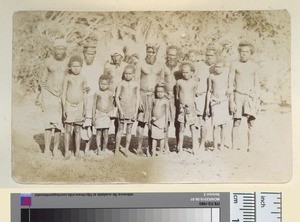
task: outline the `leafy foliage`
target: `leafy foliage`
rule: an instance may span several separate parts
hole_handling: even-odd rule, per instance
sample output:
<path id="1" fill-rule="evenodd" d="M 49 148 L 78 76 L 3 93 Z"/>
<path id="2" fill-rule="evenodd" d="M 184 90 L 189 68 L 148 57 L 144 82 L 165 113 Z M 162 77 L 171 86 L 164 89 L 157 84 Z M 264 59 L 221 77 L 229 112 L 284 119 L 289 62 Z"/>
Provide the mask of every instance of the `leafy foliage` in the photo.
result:
<path id="1" fill-rule="evenodd" d="M 19 12 L 14 15 L 13 56 L 13 68 L 14 94 L 19 92 L 23 95 L 30 94 L 37 92 L 41 73 L 41 65 L 52 52 L 52 42 L 58 38 L 65 38 L 69 44 L 68 49 L 68 54 L 82 51 L 80 47 L 84 42 L 97 41 L 99 51 L 107 52 L 101 59 L 103 63 L 107 60 L 109 49 L 116 44 L 131 46 L 133 52 L 143 53 L 146 41 L 157 42 L 164 46 L 172 44 L 176 44 L 182 48 L 184 54 L 190 49 L 196 49 L 199 53 L 199 58 L 203 60 L 206 47 L 210 44 L 218 46 L 224 58 L 231 62 L 237 59 L 237 46 L 240 40 L 245 38 L 253 42 L 256 47 L 256 53 L 254 59 L 261 67 L 261 73 L 260 78 L 262 91 L 262 99 L 264 103 L 290 104 L 290 18 L 287 11 L 241 11 L 177 12 L 92 12 L 38 11 L 34 12 Z"/>

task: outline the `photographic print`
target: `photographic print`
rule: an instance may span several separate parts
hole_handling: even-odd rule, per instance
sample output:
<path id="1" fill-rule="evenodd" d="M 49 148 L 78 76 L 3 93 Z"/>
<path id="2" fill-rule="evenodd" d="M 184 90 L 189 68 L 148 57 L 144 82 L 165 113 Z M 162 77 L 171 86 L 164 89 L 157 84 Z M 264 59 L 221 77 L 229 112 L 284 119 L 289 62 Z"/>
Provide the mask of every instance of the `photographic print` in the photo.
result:
<path id="1" fill-rule="evenodd" d="M 12 176 L 17 183 L 28 184 L 62 183 L 83 184 L 122 183 L 281 183 L 288 182 L 292 175 L 291 63 L 291 43 L 290 17 L 286 9 L 265 11 L 181 11 L 149 12 L 82 12 L 60 11 L 27 11 L 14 13 L 13 20 L 12 127 Z"/>

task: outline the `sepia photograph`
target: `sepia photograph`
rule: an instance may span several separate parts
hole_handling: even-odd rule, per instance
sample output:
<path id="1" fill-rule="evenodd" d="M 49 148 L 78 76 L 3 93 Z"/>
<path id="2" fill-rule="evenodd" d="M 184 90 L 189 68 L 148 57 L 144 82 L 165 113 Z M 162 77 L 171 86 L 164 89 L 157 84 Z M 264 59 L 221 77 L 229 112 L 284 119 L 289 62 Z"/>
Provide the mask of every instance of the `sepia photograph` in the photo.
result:
<path id="1" fill-rule="evenodd" d="M 92 184 L 115 183 L 286 183 L 292 178 L 291 51 L 291 18 L 286 10 L 263 10 L 257 11 L 151 11 L 105 12 L 45 11 L 24 11 L 15 13 L 13 17 L 12 80 L 12 177 L 19 184 Z"/>

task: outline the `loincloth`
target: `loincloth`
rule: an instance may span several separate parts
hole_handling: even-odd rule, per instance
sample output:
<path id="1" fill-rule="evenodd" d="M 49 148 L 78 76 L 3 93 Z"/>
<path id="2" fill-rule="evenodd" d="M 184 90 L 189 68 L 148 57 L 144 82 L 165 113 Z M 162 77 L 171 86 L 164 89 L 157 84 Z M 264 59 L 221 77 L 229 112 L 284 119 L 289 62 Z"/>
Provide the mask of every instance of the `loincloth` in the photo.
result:
<path id="1" fill-rule="evenodd" d="M 259 108 L 258 101 L 250 96 L 249 94 L 240 92 L 235 90 L 234 95 L 234 99 L 236 106 L 236 111 L 234 114 L 234 118 L 240 118 L 243 116 L 249 116 L 256 117 L 258 114 Z"/>
<path id="2" fill-rule="evenodd" d="M 176 108 L 175 97 L 173 96 L 169 97 L 171 96 L 168 97 L 169 105 L 169 121 L 175 122 L 176 116 Z"/>
<path id="3" fill-rule="evenodd" d="M 139 122 L 147 123 L 149 122 L 151 117 L 152 101 L 154 98 L 154 92 L 149 92 L 141 91 L 140 94 L 140 106 L 141 106 L 143 110 L 139 110 L 137 118 Z"/>
<path id="4" fill-rule="evenodd" d="M 196 108 L 195 104 L 194 106 L 189 106 L 180 104 L 179 109 L 178 118 L 178 122 L 183 123 L 186 125 L 197 125 L 198 123 L 198 121 Z"/>
<path id="5" fill-rule="evenodd" d="M 229 101 L 228 97 L 224 96 L 226 97 L 218 98 L 212 97 L 210 101 L 211 112 L 212 116 L 212 121 L 213 125 L 220 125 L 228 123 L 228 122 L 230 118 L 229 111 Z"/>
<path id="6" fill-rule="evenodd" d="M 54 95 L 47 90 L 44 90 L 43 93 L 44 113 L 44 128 L 47 129 L 56 129 L 54 128 L 61 130 L 63 129 L 62 118 L 62 102 L 61 97 L 58 97 Z"/>
<path id="7" fill-rule="evenodd" d="M 65 107 L 67 116 L 65 120 L 65 123 L 73 123 L 77 125 L 83 125 L 84 121 L 83 110 L 83 101 L 77 104 L 72 104 L 67 101 L 66 102 Z"/>
<path id="8" fill-rule="evenodd" d="M 151 137 L 154 139 L 164 139 L 166 134 L 165 130 L 166 124 L 166 116 L 163 116 L 158 119 L 154 121 L 151 121 L 150 127 L 151 133 Z"/>
<path id="9" fill-rule="evenodd" d="M 202 115 L 202 117 L 205 113 L 206 103 L 206 92 L 203 92 L 201 93 L 197 96 L 195 98 L 195 102 L 197 113 L 197 115 Z"/>
<path id="10" fill-rule="evenodd" d="M 110 128 L 110 114 L 111 114 L 110 112 L 106 113 L 98 110 L 96 110 L 95 115 L 95 123 L 94 127 L 97 129 L 101 129 Z"/>

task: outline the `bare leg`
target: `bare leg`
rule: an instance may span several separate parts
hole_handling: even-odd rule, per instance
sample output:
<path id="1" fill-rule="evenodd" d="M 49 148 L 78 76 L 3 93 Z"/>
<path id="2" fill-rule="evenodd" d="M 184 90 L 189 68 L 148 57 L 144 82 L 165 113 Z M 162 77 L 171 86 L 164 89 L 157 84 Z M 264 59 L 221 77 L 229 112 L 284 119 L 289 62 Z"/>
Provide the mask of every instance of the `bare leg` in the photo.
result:
<path id="1" fill-rule="evenodd" d="M 153 139 L 152 137 L 152 157 L 155 157 L 157 153 L 156 151 L 157 147 L 157 139 Z"/>
<path id="2" fill-rule="evenodd" d="M 218 142 L 219 130 L 219 126 L 215 125 L 213 127 L 213 147 L 214 149 L 218 149 Z"/>
<path id="3" fill-rule="evenodd" d="M 132 123 L 128 123 L 127 126 L 126 133 L 126 137 L 125 152 L 126 156 L 127 154 L 127 153 L 129 150 L 131 140 L 132 134 L 132 128 L 133 124 Z"/>
<path id="4" fill-rule="evenodd" d="M 165 139 L 163 140 L 164 142 L 164 146 L 167 152 L 170 152 L 169 143 L 168 144 L 169 140 L 168 134 L 169 130 L 169 126 L 168 124 L 165 135 Z"/>
<path id="5" fill-rule="evenodd" d="M 179 132 L 178 145 L 177 150 L 179 154 L 182 150 L 183 146 L 184 133 L 185 127 L 184 123 L 180 123 L 180 128 Z"/>
<path id="6" fill-rule="evenodd" d="M 99 155 L 101 150 L 101 140 L 102 130 L 101 129 L 97 129 L 96 132 L 96 138 L 97 152 L 98 156 Z"/>
<path id="7" fill-rule="evenodd" d="M 45 147 L 44 154 L 49 155 L 51 154 L 50 147 L 51 140 L 52 134 L 51 136 L 52 132 L 52 129 L 45 129 L 44 135 Z"/>
<path id="8" fill-rule="evenodd" d="M 60 154 L 57 153 L 61 151 L 59 151 L 59 147 L 60 141 L 61 131 L 57 129 L 54 129 L 54 143 L 53 154 L 55 154 L 55 153 L 59 155 L 60 156 L 61 156 L 61 152 Z"/>
<path id="9" fill-rule="evenodd" d="M 159 142 L 159 152 L 161 155 L 164 149 L 165 142 L 162 138 Z"/>
<path id="10" fill-rule="evenodd" d="M 146 151 L 148 156 L 148 154 L 151 155 L 152 151 L 153 153 L 152 146 L 152 134 L 151 130 L 148 129 L 148 150 Z"/>
<path id="11" fill-rule="evenodd" d="M 92 136 L 88 141 L 86 141 L 84 153 L 85 151 L 85 153 L 90 150 L 90 145 L 92 140 Z"/>
<path id="12" fill-rule="evenodd" d="M 103 145 L 103 149 L 101 150 L 106 151 L 107 150 L 108 140 L 109 134 L 109 130 L 110 129 L 106 128 L 102 130 Z"/>
<path id="13" fill-rule="evenodd" d="M 255 132 L 254 127 L 255 119 L 256 118 L 252 117 L 253 118 L 249 117 L 248 122 L 248 146 L 247 150 L 249 153 L 250 149 L 251 148 L 252 148 L 254 143 L 255 137 Z"/>
<path id="14" fill-rule="evenodd" d="M 221 138 L 221 142 L 220 149 L 224 148 L 225 146 L 226 137 L 227 129 L 228 128 L 226 123 L 225 123 L 221 125 L 221 130 L 220 134 Z"/>
<path id="15" fill-rule="evenodd" d="M 65 136 L 64 140 L 65 152 L 65 157 L 68 157 L 70 154 L 70 142 L 72 129 L 72 125 L 68 123 L 65 123 Z"/>
<path id="16" fill-rule="evenodd" d="M 118 153 L 120 149 L 121 140 L 124 126 L 124 123 L 122 123 L 119 121 L 118 125 L 118 129 L 116 137 L 115 152 L 116 153 Z"/>
<path id="17" fill-rule="evenodd" d="M 138 122 L 137 131 L 138 146 L 137 150 L 137 154 L 141 154 L 142 153 L 142 149 L 143 135 L 145 124 L 146 123 Z"/>
<path id="18" fill-rule="evenodd" d="M 79 157 L 80 145 L 81 139 L 80 135 L 81 127 L 80 125 L 76 125 L 74 126 L 75 140 L 75 156 L 78 157 Z"/>
<path id="19" fill-rule="evenodd" d="M 199 148 L 198 135 L 199 133 L 195 125 L 191 125 L 190 127 L 192 139 L 192 147 L 194 155 L 196 151 L 197 152 Z"/>
<path id="20" fill-rule="evenodd" d="M 199 117 L 199 121 L 200 125 L 199 123 L 200 127 L 199 129 L 200 133 L 200 149 L 205 149 L 205 145 L 206 137 L 205 139 L 206 134 L 204 133 L 205 129 L 205 122 L 202 115 L 200 116 Z"/>
<path id="21" fill-rule="evenodd" d="M 232 131 L 232 135 L 233 149 L 241 150 L 240 149 L 240 143 L 241 145 L 240 138 L 240 129 L 241 119 L 234 119 L 233 129 Z"/>

